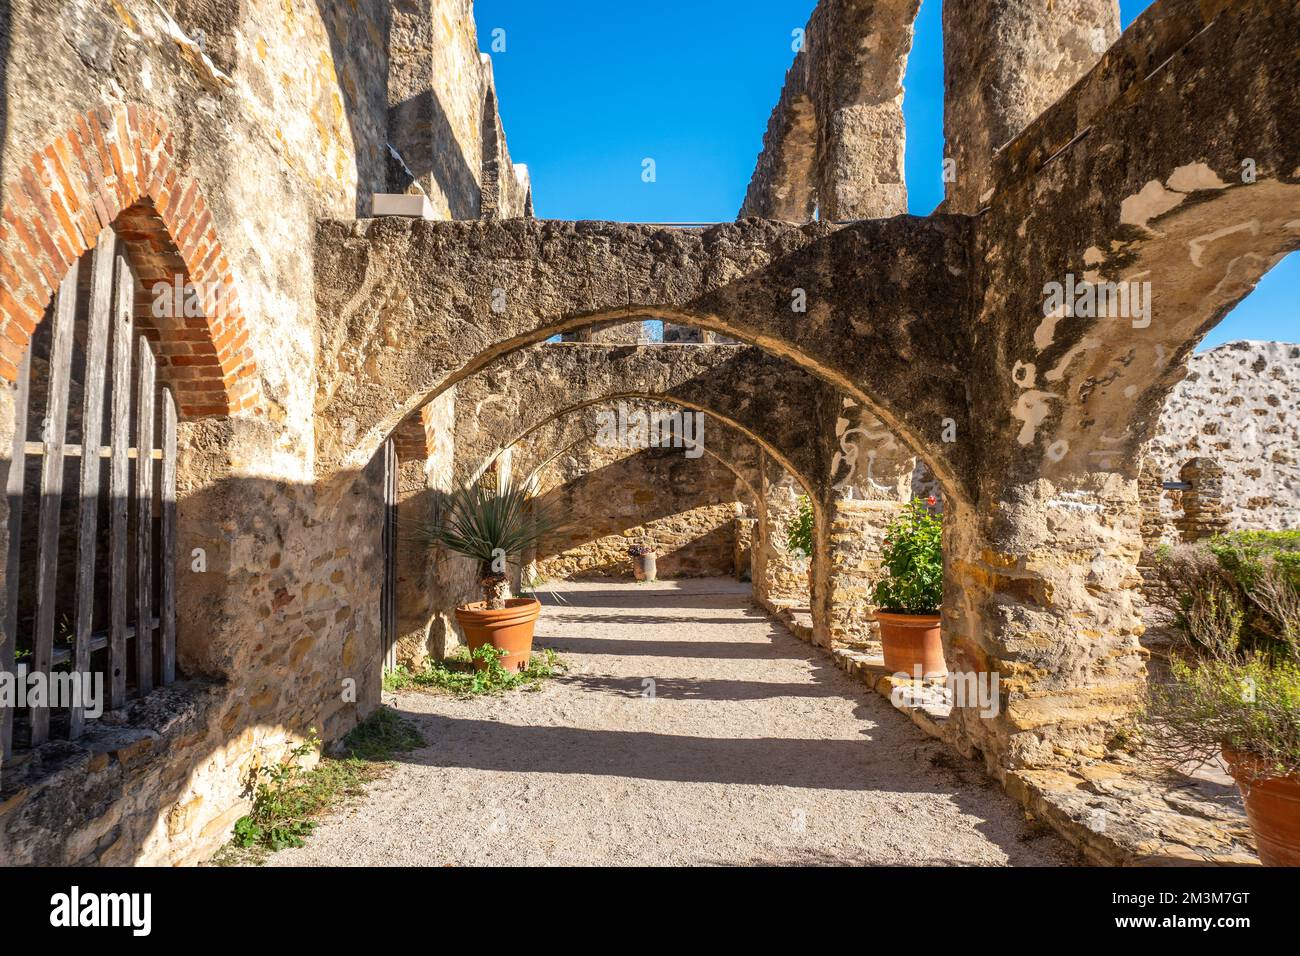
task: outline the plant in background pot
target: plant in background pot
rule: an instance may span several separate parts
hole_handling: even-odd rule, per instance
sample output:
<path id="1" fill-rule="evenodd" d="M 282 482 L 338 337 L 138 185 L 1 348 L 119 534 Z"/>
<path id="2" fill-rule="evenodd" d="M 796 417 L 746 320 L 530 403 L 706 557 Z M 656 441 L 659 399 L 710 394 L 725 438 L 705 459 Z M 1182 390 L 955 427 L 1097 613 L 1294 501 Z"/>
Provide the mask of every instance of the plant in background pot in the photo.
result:
<path id="1" fill-rule="evenodd" d="M 876 583 L 873 592 L 886 669 L 894 673 L 905 673 L 910 677 L 947 675 L 942 643 L 939 611 L 943 589 L 942 518 L 932 510 L 936 500 L 932 497 L 925 500 L 913 499 L 889 527 L 884 540 L 882 564 L 887 576 Z"/>
<path id="2" fill-rule="evenodd" d="M 809 597 L 811 603 L 813 572 L 812 558 L 814 545 L 814 515 L 811 503 L 807 496 L 801 496 L 798 500 L 798 510 L 794 519 L 789 525 L 787 531 L 787 548 L 796 559 L 807 560 L 807 569 Z"/>
<path id="3" fill-rule="evenodd" d="M 653 582 L 657 580 L 657 552 L 652 538 L 644 536 L 628 547 L 628 554 L 632 561 L 634 577 L 638 582 Z"/>
<path id="4" fill-rule="evenodd" d="M 530 496 L 525 488 L 508 484 L 493 490 L 474 484 L 461 489 L 440 501 L 433 522 L 416 530 L 418 537 L 428 544 L 435 544 L 476 561 L 483 601 L 458 605 L 454 614 L 465 635 L 469 651 L 482 668 L 484 658 L 474 653 L 487 644 L 502 652 L 499 664 L 508 670 L 521 671 L 529 666 L 535 624 L 540 612 L 540 602 L 534 597 L 509 597 L 509 564 L 517 564 L 521 555 L 537 547 L 542 539 L 560 527 L 556 512 Z"/>
<path id="5" fill-rule="evenodd" d="M 1174 768 L 1200 765 L 1221 757 L 1241 790 L 1262 863 L 1280 866 L 1300 866 L 1300 569 L 1294 559 L 1295 549 L 1284 544 L 1271 556 L 1256 532 L 1248 542 L 1233 534 L 1214 538 L 1209 544 L 1178 548 L 1162 563 L 1162 578 L 1174 587 L 1163 598 L 1174 614 L 1176 630 L 1186 641 L 1170 655 L 1168 682 L 1152 682 L 1145 717 L 1147 751 Z"/>

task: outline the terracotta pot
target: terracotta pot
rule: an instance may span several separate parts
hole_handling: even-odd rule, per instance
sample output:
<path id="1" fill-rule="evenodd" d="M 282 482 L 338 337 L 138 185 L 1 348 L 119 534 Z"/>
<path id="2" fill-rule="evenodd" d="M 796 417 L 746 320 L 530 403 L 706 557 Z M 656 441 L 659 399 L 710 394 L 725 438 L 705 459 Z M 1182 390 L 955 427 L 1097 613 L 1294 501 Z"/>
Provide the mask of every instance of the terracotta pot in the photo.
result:
<path id="1" fill-rule="evenodd" d="M 890 613 L 878 611 L 874 615 L 879 624 L 885 667 L 891 673 L 905 673 L 914 678 L 919 665 L 922 675 L 946 675 L 947 671 L 941 639 L 940 616 Z"/>
<path id="2" fill-rule="evenodd" d="M 456 618 L 464 633 L 471 654 L 486 643 L 506 653 L 500 662 L 506 670 L 521 671 L 527 669 L 530 659 L 535 625 L 540 613 L 540 602 L 534 598 L 515 598 L 506 600 L 506 608 L 501 610 L 488 610 L 483 601 L 458 606 L 455 610 Z M 486 665 L 479 662 L 478 667 L 482 670 Z"/>
<path id="3" fill-rule="evenodd" d="M 634 577 L 637 581 L 653 582 L 657 580 L 656 554 L 645 555 L 632 557 Z"/>
<path id="4" fill-rule="evenodd" d="M 1255 837 L 1260 860 L 1266 866 L 1300 866 L 1300 775 L 1276 776 L 1263 772 L 1261 761 L 1252 755 L 1225 749 L 1222 754 L 1243 795 L 1248 819 Z"/>

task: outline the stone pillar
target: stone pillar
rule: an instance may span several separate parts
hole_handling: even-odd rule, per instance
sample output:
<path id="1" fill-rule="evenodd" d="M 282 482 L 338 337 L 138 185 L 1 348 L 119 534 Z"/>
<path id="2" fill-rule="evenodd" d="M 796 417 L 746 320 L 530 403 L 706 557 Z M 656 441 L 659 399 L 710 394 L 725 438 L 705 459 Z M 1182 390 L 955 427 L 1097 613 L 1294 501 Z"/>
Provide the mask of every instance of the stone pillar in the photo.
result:
<path id="1" fill-rule="evenodd" d="M 879 651 L 878 627 L 874 621 L 872 591 L 881 574 L 883 542 L 887 528 L 905 506 L 905 501 L 833 499 L 823 505 L 824 521 L 821 526 L 817 554 L 825 560 L 817 566 L 825 571 L 817 577 L 826 584 L 817 589 L 817 608 L 813 614 L 815 642 L 822 646 L 850 645 L 869 652 Z"/>
<path id="2" fill-rule="evenodd" d="M 879 648 L 871 593 L 881 573 L 883 541 L 888 527 L 910 499 L 916 458 L 866 407 L 829 389 L 819 403 L 820 439 L 829 479 L 818 510 L 825 520 L 819 524 L 818 558 L 813 616 L 815 642 L 823 646 L 851 645 L 868 650 Z"/>
<path id="3" fill-rule="evenodd" d="M 478 219 L 481 211 L 480 180 L 484 164 L 482 135 L 485 105 L 495 114 L 494 99 L 484 96 L 488 92 L 479 62 L 468 61 L 477 54 L 431 0 L 414 0 L 391 6 L 388 46 L 388 72 L 386 85 L 388 99 L 387 144 L 400 158 L 388 155 L 389 191 L 421 192 L 427 195 L 438 219 Z M 461 84 L 453 94 L 448 87 L 453 77 Z M 449 149 L 449 139 L 458 145 Z"/>
<path id="4" fill-rule="evenodd" d="M 1096 64 L 1120 32 L 1117 0 L 966 0 L 943 5 L 946 159 L 955 162 L 952 181 L 947 182 L 947 212 L 965 214 L 977 213 L 991 199 L 991 166 L 996 151 L 1009 142 Z"/>
<path id="5" fill-rule="evenodd" d="M 809 558 L 792 555 L 787 544 L 788 529 L 798 512 L 799 498 L 804 492 L 798 482 L 767 456 L 762 455 L 763 486 L 762 499 L 758 504 L 758 535 L 754 551 L 753 580 L 755 597 L 763 604 L 809 607 Z"/>
<path id="6" fill-rule="evenodd" d="M 904 176 L 905 126 L 902 112 L 903 78 L 920 0 L 887 0 L 881 3 L 864 0 L 823 0 L 810 19 L 807 37 L 812 91 L 818 135 L 815 172 L 819 217 L 831 221 L 884 217 L 907 213 L 907 196 Z"/>
<path id="7" fill-rule="evenodd" d="M 752 565 L 753 561 L 752 552 L 757 533 L 757 518 L 745 516 L 737 516 L 735 520 L 735 534 L 734 573 L 737 580 L 743 582 L 752 580 Z"/>
<path id="8" fill-rule="evenodd" d="M 1143 459 L 1138 480 L 1138 493 L 1141 516 L 1140 527 L 1142 550 L 1139 562 L 1139 570 L 1144 582 L 1144 589 L 1150 597 L 1153 588 L 1158 587 L 1159 579 L 1156 569 L 1157 555 L 1160 548 L 1169 538 L 1169 526 L 1162 512 L 1162 502 L 1164 494 L 1163 482 L 1158 464 L 1151 457 Z"/>
<path id="9" fill-rule="evenodd" d="M 1183 541 L 1189 543 L 1209 538 L 1226 531 L 1229 523 L 1223 500 L 1223 469 L 1211 458 L 1194 458 L 1185 463 L 1180 470 L 1180 481 L 1191 486 L 1182 492 L 1183 517 L 1176 522 Z"/>
<path id="10" fill-rule="evenodd" d="M 1142 697 L 1145 675 L 1137 562 L 1141 544 L 1137 482 L 1115 474 L 1091 474 L 1059 486 L 1043 478 L 989 491 L 988 503 L 977 510 L 950 498 L 945 505 L 944 639 L 950 669 L 966 683 L 1000 678 L 995 714 L 981 706 L 973 694 L 953 707 L 961 743 L 982 752 L 991 771 L 1003 779 L 1012 771 L 1057 767 L 1075 760 L 1101 756 L 1116 727 L 1130 719 Z"/>

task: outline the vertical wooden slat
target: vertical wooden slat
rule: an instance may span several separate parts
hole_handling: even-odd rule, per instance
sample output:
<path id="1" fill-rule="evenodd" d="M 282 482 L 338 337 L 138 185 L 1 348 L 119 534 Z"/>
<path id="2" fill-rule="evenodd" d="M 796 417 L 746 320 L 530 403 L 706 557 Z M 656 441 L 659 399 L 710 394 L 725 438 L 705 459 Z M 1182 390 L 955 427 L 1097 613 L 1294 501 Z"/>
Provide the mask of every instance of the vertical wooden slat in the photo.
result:
<path id="1" fill-rule="evenodd" d="M 58 537 L 63 488 L 64 457 L 72 349 L 74 339 L 77 283 L 79 264 L 74 263 L 55 296 L 47 403 L 42 428 L 43 449 L 37 541 L 37 622 L 33 645 L 33 673 L 50 673 L 57 608 Z M 30 707 L 32 747 L 42 745 L 49 736 L 50 709 L 46 707 Z"/>
<path id="2" fill-rule="evenodd" d="M 90 637 L 93 625 L 95 560 L 101 462 L 98 452 L 101 440 L 105 392 L 107 345 L 112 312 L 113 270 L 115 258 L 115 233 L 108 227 L 100 235 L 93 253 L 91 283 L 85 351 L 86 357 L 83 400 L 79 519 L 77 557 L 74 673 L 79 681 L 90 672 Z M 70 738 L 80 737 L 84 723 L 84 707 L 76 705 L 70 711 Z"/>
<path id="3" fill-rule="evenodd" d="M 137 692 L 142 697 L 153 689 L 152 572 L 153 462 L 155 362 L 152 351 L 143 335 L 137 338 L 137 398 L 135 491 L 136 503 L 136 551 L 137 559 L 136 632 Z"/>
<path id="4" fill-rule="evenodd" d="M 32 358 L 30 345 L 22 359 L 14 399 L 14 432 L 6 491 L 8 508 L 8 542 L 6 568 L 6 588 L 3 629 L 0 633 L 0 672 L 14 673 L 16 649 L 20 575 L 28 409 Z M 11 757 L 14 709 L 0 706 L 0 762 Z"/>
<path id="5" fill-rule="evenodd" d="M 171 684 L 175 679 L 176 663 L 175 606 L 176 550 L 176 474 L 177 414 L 175 401 L 171 389 L 163 391 L 161 491 L 161 597 L 160 622 L 162 645 L 162 684 Z"/>
<path id="6" fill-rule="evenodd" d="M 396 520 L 398 464 L 394 439 L 389 438 L 384 446 L 383 480 L 384 484 L 384 517 L 381 544 L 383 552 L 383 571 L 381 601 L 381 637 L 384 654 L 384 668 L 391 669 L 396 668 Z"/>
<path id="7" fill-rule="evenodd" d="M 134 285 L 130 269 L 125 256 L 118 254 L 116 269 L 116 298 L 114 307 L 113 362 L 110 452 L 110 639 L 109 651 L 110 707 L 116 710 L 124 706 L 127 671 L 126 632 L 128 613 L 129 464 L 128 453 L 130 443 L 132 346 L 134 341 L 133 314 Z"/>

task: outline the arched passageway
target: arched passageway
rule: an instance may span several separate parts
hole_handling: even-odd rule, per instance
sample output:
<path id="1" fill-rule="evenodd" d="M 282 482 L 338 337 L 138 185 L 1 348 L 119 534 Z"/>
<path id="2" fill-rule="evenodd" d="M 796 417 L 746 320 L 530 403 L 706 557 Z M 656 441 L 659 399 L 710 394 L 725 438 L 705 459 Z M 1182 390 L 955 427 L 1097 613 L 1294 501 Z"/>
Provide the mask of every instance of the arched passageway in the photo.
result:
<path id="1" fill-rule="evenodd" d="M 753 608 L 741 585 L 714 578 L 646 585 L 581 582 L 555 587 L 539 622 L 538 640 L 570 662 L 571 670 L 534 693 L 464 700 L 405 691 L 396 697 L 398 711 L 416 722 L 432 745 L 401 758 L 388 782 L 368 797 L 367 811 L 327 818 L 306 846 L 273 856 L 274 865 L 310 865 L 347 856 L 355 864 L 646 864 L 939 863 L 1061 865 L 1074 859 L 1053 837 L 1032 830 L 1013 800 L 981 781 L 979 769 L 946 758 L 941 743 L 929 738 L 823 656 Z"/>

